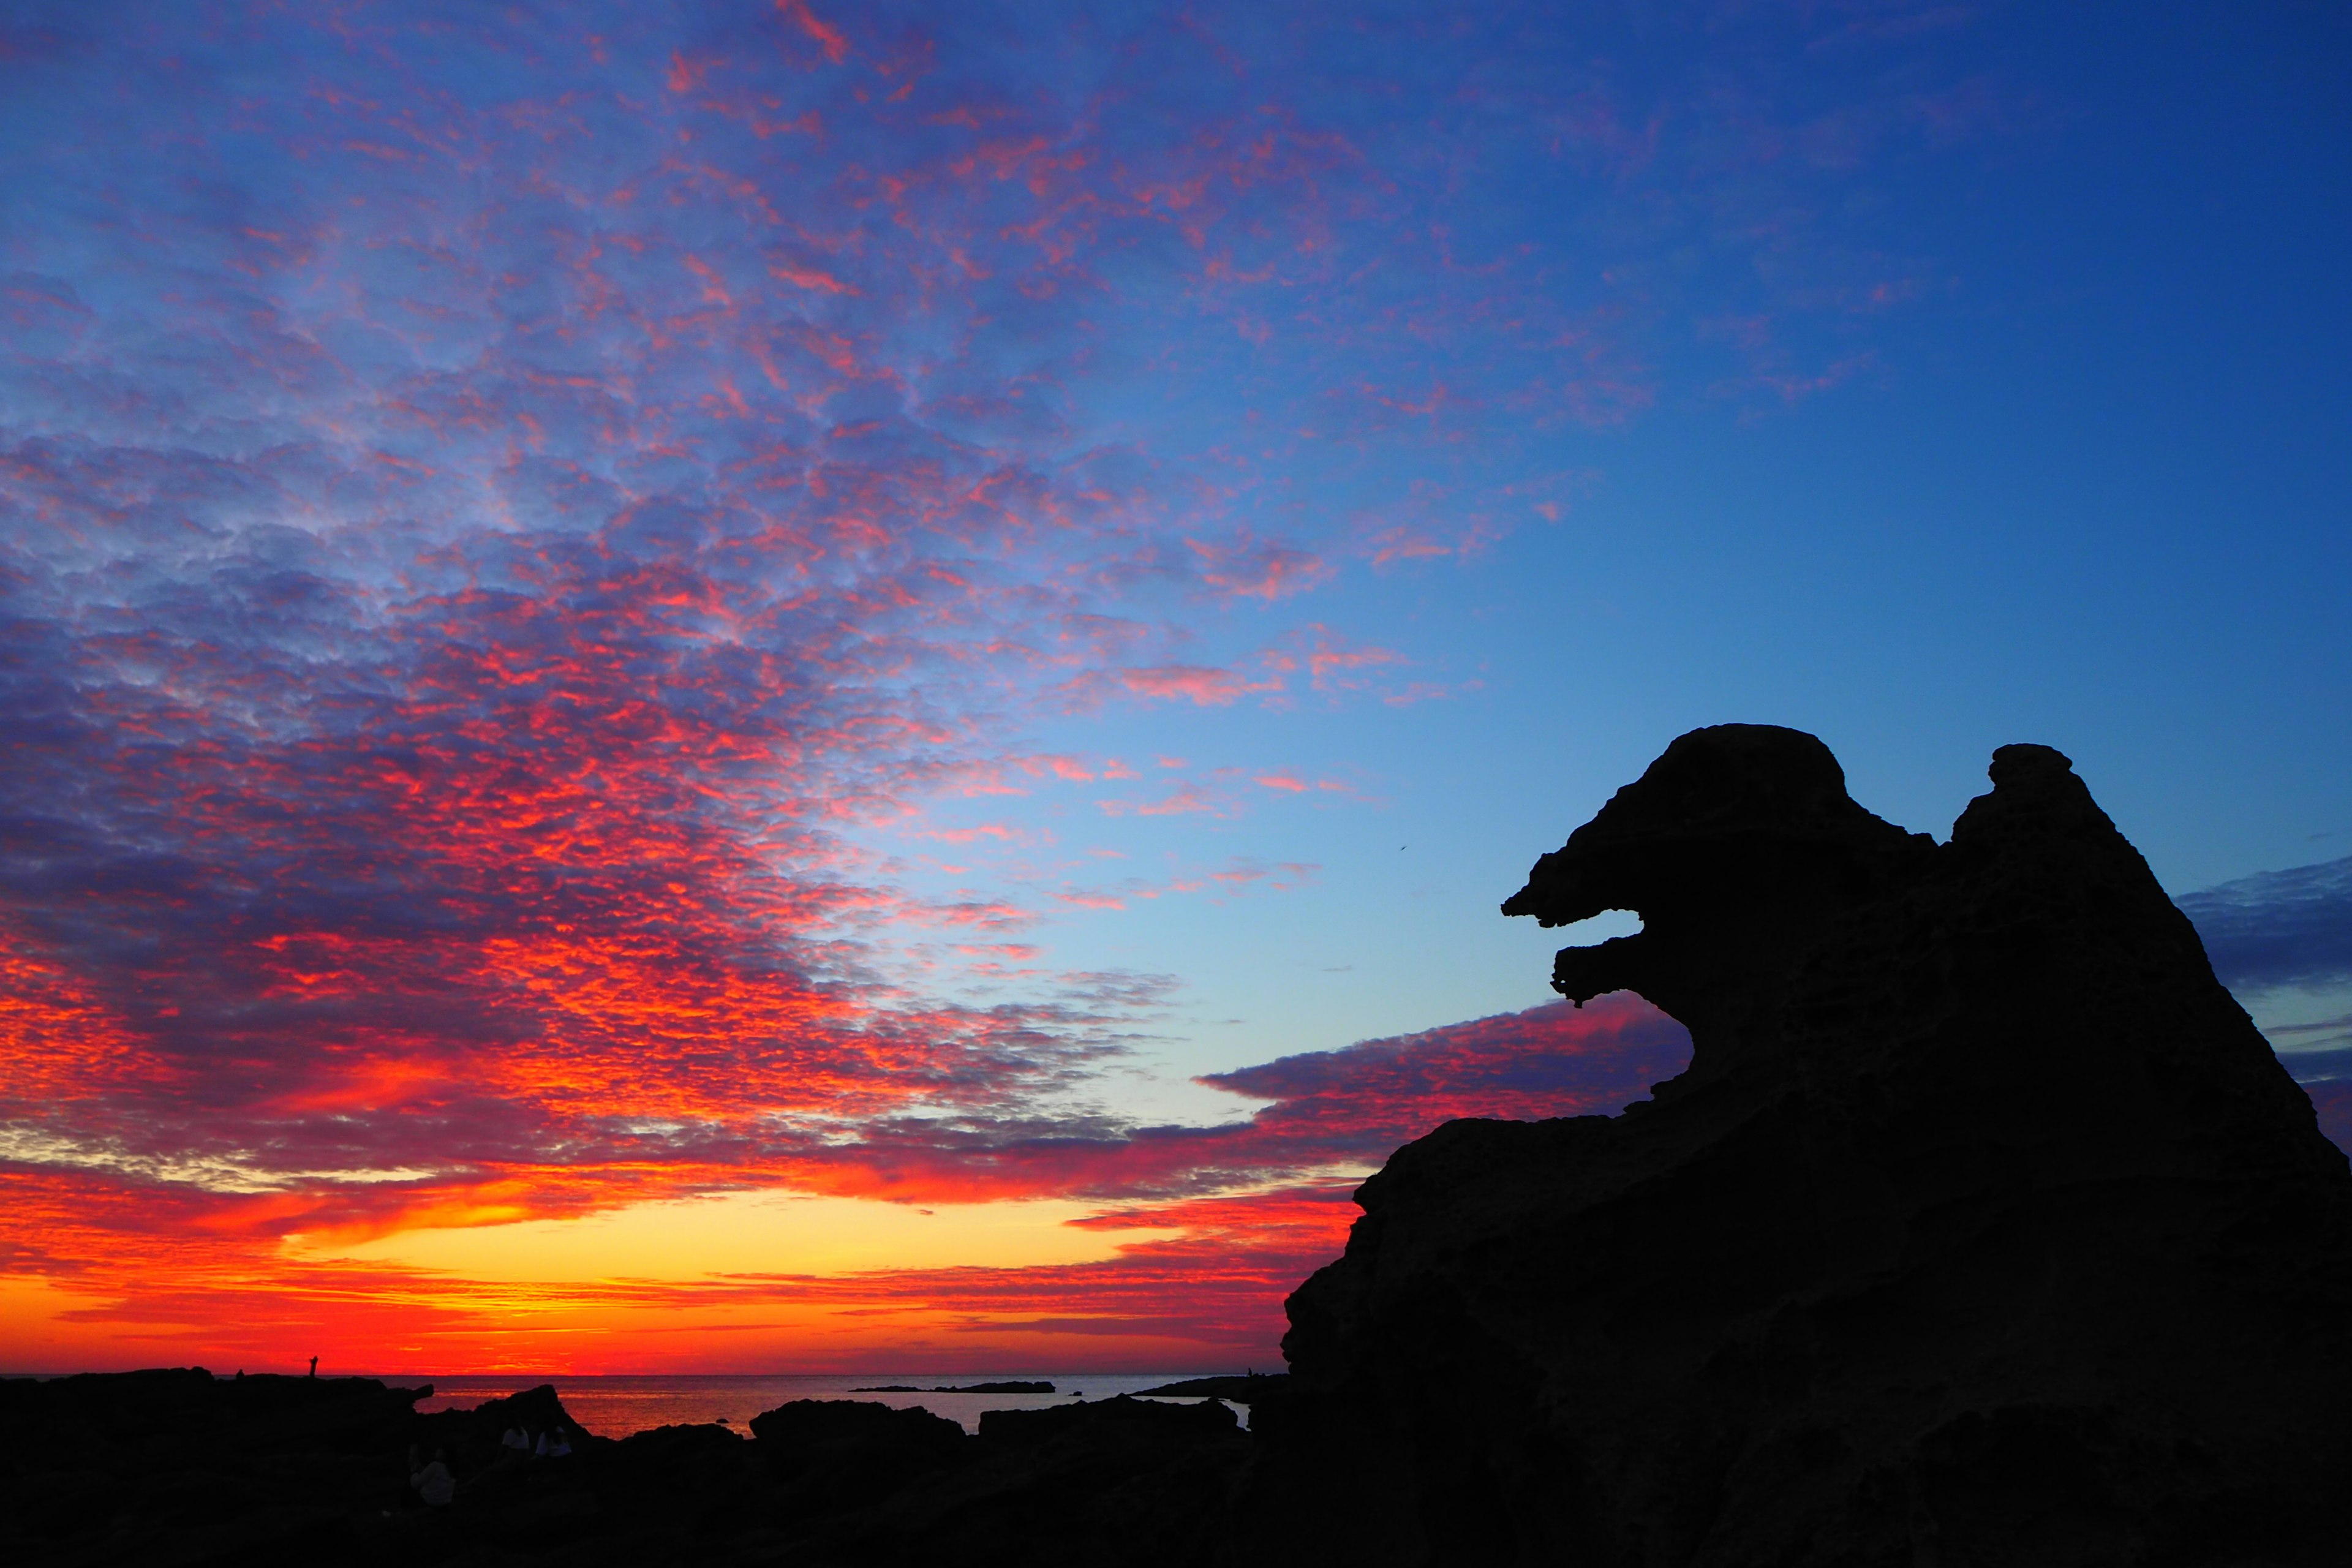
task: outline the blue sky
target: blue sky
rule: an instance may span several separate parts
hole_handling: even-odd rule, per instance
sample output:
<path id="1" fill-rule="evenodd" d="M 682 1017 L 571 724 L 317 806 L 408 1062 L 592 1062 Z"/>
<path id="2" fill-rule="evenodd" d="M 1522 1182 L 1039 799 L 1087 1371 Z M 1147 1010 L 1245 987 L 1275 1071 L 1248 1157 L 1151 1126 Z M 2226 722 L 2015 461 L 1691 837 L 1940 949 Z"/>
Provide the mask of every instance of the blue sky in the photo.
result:
<path id="1" fill-rule="evenodd" d="M 1318 883 L 1279 906 L 1129 910 L 1061 945 L 1148 967 L 1155 952 L 1226 1007 L 1333 1045 L 1404 1013 L 1415 1026 L 1538 998 L 1550 939 L 1486 918 L 1530 860 L 1685 728 L 1726 720 L 1780 721 L 1821 732 L 1845 761 L 1858 797 L 1895 821 L 1940 835 L 1981 781 L 1991 747 L 2019 738 L 2061 745 L 2173 890 L 2342 855 L 2347 844 L 2347 532 L 2343 426 L 2347 121 L 2323 69 L 2345 39 L 2316 8 L 2254 14 L 2017 8 L 1921 13 L 1758 10 L 1689 27 L 1592 28 L 1610 52 L 1594 66 L 1586 32 L 1530 23 L 1545 63 L 1496 61 L 1490 36 L 1435 55 L 1376 163 L 1427 174 L 1413 216 L 1494 258 L 1531 248 L 1541 279 L 1420 278 L 1431 318 L 1580 307 L 1605 318 L 1642 401 L 1576 418 L 1509 403 L 1531 370 L 1508 333 L 1474 328 L 1409 352 L 1420 387 L 1452 386 L 1460 407 L 1301 451 L 1264 482 L 1255 515 L 1321 542 L 1399 514 L 1460 530 L 1465 510 L 1501 515 L 1476 552 L 1341 570 L 1310 596 L 1243 605 L 1195 630 L 1221 656 L 1271 635 L 1294 603 L 1401 656 L 1375 671 L 1391 693 L 1421 680 L 1448 695 L 1407 706 L 1287 698 L 1276 710 L 1088 715 L 1048 733 L 1073 749 L 1205 751 L 1243 770 L 1311 756 L 1361 793 L 1141 838 L 1161 855 L 1208 837 L 1234 854 L 1323 866 Z M 1167 423 L 1209 450 L 1250 424 L 1310 420 L 1334 384 L 1396 362 L 1339 353 L 1310 332 L 1297 344 L 1213 345 L 1200 384 L 1166 392 Z M 1622 169 L 1546 156 L 1525 132 L 1570 61 L 1620 122 L 1649 128 L 1657 151 Z M 1560 521 L 1513 517 L 1502 494 L 1549 485 Z M 1750 160 L 1722 146 L 1730 122 L 1782 144 Z"/>

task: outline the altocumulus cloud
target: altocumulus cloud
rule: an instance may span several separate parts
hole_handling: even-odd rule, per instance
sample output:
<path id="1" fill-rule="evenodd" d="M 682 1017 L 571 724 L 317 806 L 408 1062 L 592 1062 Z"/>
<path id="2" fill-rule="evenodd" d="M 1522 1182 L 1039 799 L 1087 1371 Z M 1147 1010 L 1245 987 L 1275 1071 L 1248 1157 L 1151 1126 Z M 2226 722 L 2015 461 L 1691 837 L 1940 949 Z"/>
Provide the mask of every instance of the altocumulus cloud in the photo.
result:
<path id="1" fill-rule="evenodd" d="M 1894 284 L 1809 161 L 1748 156 L 1822 110 L 1776 100 L 1744 34 L 1702 69 L 1600 69 L 1633 35 L 1406 16 L 1267 32 L 1246 8 L 1143 15 L 1112 31 L 1087 12 L 721 1 L 678 5 L 107 8 L 30 2 L 0 17 L 0 1240 L 14 1272 L 79 1282 L 104 1321 L 213 1328 L 308 1311 L 390 1324 L 479 1315 L 462 1285 L 278 1258 L 285 1234 L 582 1214 L 642 1199 L 770 1184 L 875 1196 L 1072 1195 L 1190 1216 L 1219 1243 L 1138 1242 L 1133 1309 L 1231 1244 L 1250 1214 L 1299 1237 L 1235 1275 L 1224 1331 L 1267 1320 L 1266 1281 L 1333 1237 L 1327 1182 L 1447 1116 L 1611 1109 L 1669 1069 L 1678 1033 L 1645 1012 L 1535 1013 L 1245 1069 L 1213 1081 L 1271 1103 L 1230 1126 L 1157 1129 L 1062 1110 L 1162 1015 L 1160 979 L 1034 972 L 1005 1002 L 960 1003 L 908 978 L 908 933 L 1021 931 L 1052 900 L 910 894 L 858 831 L 1024 773 L 1024 724 L 1092 705 L 1408 700 L 1444 689 L 1409 658 L 1287 614 L 1348 571 L 1417 570 L 1560 512 L 1582 479 L 1537 464 L 1489 483 L 1456 457 L 1638 415 L 1664 374 L 1778 400 L 1853 353 L 1853 306 Z M 1969 129 L 1937 104 L 1969 84 L 1883 70 L 1835 86 L 1844 158 L 1938 155 Z M 1538 184 L 1575 229 L 1672 266 L 1565 256 L 1486 225 Z M 1127 810 L 1177 816 L 1239 811 L 1241 791 L 1179 779 Z M 1110 1290 L 1107 1274 L 996 1282 L 1050 1319 L 1053 1290 Z M 1750 327 L 1701 341 L 1686 328 L 1699 288 Z M 1730 207 L 1789 214 L 1767 234 L 1724 236 Z M 1306 795 L 1306 777 L 1259 770 L 1263 789 Z M 1167 426 L 1131 416 L 1145 384 Z"/>

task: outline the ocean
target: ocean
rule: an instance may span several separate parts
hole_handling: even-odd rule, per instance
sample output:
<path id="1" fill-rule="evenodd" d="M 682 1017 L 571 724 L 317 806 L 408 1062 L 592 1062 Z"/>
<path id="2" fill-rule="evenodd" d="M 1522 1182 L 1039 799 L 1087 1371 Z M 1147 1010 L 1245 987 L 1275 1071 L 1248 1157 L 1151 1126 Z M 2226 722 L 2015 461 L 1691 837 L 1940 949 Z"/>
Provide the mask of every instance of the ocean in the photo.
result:
<path id="1" fill-rule="evenodd" d="M 447 1375 L 418 1373 L 367 1374 L 403 1387 L 430 1383 L 435 1393 L 415 1406 L 421 1413 L 470 1406 L 543 1384 L 553 1384 L 566 1410 L 594 1436 L 617 1438 L 666 1425 L 723 1423 L 748 1436 L 751 1416 L 795 1399 L 867 1399 L 897 1407 L 920 1406 L 976 1432 L 982 1411 L 1004 1409 L 1034 1409 L 1070 1403 L 1075 1396 L 1095 1401 L 1212 1373 L 1123 1373 L 1024 1372 L 934 1373 L 900 1372 L 846 1374 L 667 1374 L 590 1376 L 552 1373 Z M 1053 1383 L 1054 1394 L 878 1394 L 852 1392 L 864 1385 L 907 1384 L 921 1388 L 1013 1381 Z M 1247 1407 L 1235 1405 L 1245 1425 Z"/>

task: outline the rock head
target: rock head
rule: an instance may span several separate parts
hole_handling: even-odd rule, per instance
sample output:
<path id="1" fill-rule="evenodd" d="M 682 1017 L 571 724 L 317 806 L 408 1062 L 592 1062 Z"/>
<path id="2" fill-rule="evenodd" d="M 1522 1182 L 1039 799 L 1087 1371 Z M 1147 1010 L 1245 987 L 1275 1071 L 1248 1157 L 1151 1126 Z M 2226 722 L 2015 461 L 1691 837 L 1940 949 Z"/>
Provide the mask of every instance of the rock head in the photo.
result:
<path id="1" fill-rule="evenodd" d="M 1292 1397 L 1257 1423 L 1286 1451 L 1319 1539 L 1367 1563 L 1512 1562 L 1647 1565 L 2347 1563 L 2352 1535 L 2352 1173 L 2256 1029 L 2213 974 L 2194 931 L 2056 750 L 2007 745 L 1946 844 L 1902 831 L 1854 804 L 1826 746 L 1790 729 L 1727 725 L 1687 733 L 1535 869 L 1504 910 L 1563 926 L 1612 909 L 1639 912 L 1640 934 L 1559 953 L 1553 984 L 1573 999 L 1633 989 L 1690 1028 L 1691 1068 L 1622 1115 L 1538 1122 L 1456 1121 L 1402 1149 L 1365 1185 L 1348 1251 L 1290 1298 Z"/>

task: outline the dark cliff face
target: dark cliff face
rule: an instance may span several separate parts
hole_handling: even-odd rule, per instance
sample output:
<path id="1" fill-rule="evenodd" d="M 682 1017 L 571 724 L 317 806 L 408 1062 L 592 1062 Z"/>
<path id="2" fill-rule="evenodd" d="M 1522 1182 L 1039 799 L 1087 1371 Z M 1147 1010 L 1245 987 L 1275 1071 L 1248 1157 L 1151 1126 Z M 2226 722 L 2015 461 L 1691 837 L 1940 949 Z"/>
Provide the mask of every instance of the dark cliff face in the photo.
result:
<path id="1" fill-rule="evenodd" d="M 2212 974 L 2194 931 L 2055 750 L 2009 745 L 1945 846 L 1885 824 L 1849 799 L 1835 759 L 1809 734 L 1728 725 L 1686 734 L 1536 869 L 1505 910 L 1562 925 L 1615 908 L 1641 913 L 1641 934 L 1559 954 L 1554 985 L 1574 999 L 1633 988 L 1690 1027 L 1693 1067 L 1622 1116 L 1527 1123 L 1459 1121 L 1402 1150 L 1359 1193 L 1364 1210 L 1346 1253 L 1290 1299 L 1294 1407 L 1268 1427 L 1299 1457 L 1344 1445 L 1314 1481 L 1336 1500 L 1323 1524 L 1370 1562 L 1527 1561 L 1635 1564 L 2339 1562 L 2352 1434 L 2352 1173 L 2255 1029 Z"/>

